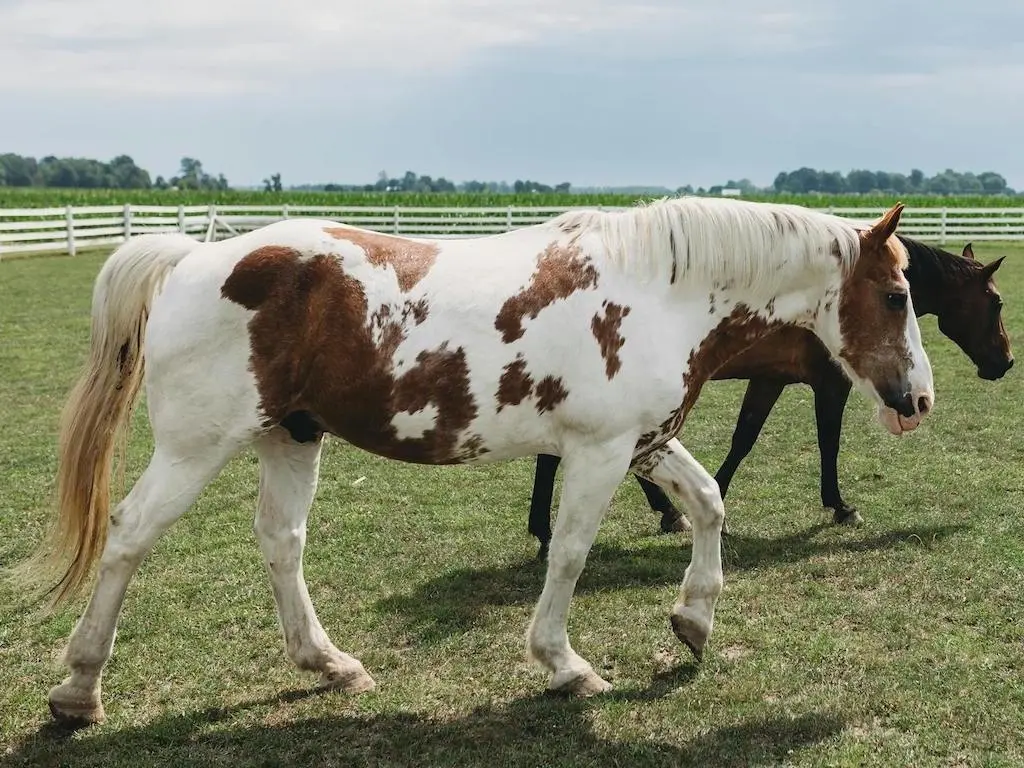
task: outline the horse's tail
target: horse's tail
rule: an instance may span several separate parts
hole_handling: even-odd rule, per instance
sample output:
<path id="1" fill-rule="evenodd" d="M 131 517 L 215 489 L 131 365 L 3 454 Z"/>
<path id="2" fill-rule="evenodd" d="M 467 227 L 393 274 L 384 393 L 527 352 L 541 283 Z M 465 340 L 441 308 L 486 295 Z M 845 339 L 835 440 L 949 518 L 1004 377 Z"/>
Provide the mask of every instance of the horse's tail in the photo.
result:
<path id="1" fill-rule="evenodd" d="M 60 422 L 55 524 L 48 539 L 18 571 L 24 581 L 43 586 L 56 605 L 76 595 L 88 579 L 94 562 L 101 554 L 106 541 L 109 516 L 111 474 L 116 449 L 119 456 L 119 470 L 123 473 L 129 422 L 144 375 L 143 349 L 145 329 L 151 304 L 174 267 L 200 243 L 184 234 L 141 235 L 123 244 L 105 262 L 95 282 L 92 304 L 90 349 L 85 367 L 67 400 Z"/>

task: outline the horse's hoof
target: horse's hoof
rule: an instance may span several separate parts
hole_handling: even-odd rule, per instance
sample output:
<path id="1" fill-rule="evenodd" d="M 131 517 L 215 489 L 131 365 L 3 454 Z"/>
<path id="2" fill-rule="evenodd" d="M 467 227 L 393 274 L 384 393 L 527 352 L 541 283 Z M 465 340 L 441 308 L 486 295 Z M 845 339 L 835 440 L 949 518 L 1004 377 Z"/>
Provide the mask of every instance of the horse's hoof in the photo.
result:
<path id="1" fill-rule="evenodd" d="M 594 696 L 611 690 L 611 684 L 589 669 L 564 683 L 551 688 L 551 692 L 583 698 Z"/>
<path id="2" fill-rule="evenodd" d="M 686 517 L 680 512 L 674 510 L 674 514 L 666 513 L 663 517 L 661 523 L 661 531 L 666 534 L 673 533 L 686 532 L 692 530 L 692 526 Z"/>
<path id="3" fill-rule="evenodd" d="M 78 729 L 105 722 L 105 712 L 102 704 L 100 690 L 88 691 L 62 683 L 49 691 L 48 703 L 51 714 L 55 721 L 68 728 Z"/>
<path id="4" fill-rule="evenodd" d="M 691 610 L 683 606 L 671 614 L 671 622 L 673 630 L 678 639 L 688 647 L 698 662 L 702 661 L 704 649 L 709 635 L 709 631 L 706 622 L 692 615 Z"/>
<path id="5" fill-rule="evenodd" d="M 328 669 L 321 674 L 320 687 L 325 689 L 340 690 L 350 694 L 357 694 L 375 690 L 376 684 L 372 677 L 367 673 L 359 662 L 354 665 L 347 665 L 341 668 Z"/>
<path id="6" fill-rule="evenodd" d="M 843 503 L 834 507 L 834 523 L 840 525 L 857 526 L 863 524 L 864 520 L 859 513 L 856 508 L 848 506 Z"/>

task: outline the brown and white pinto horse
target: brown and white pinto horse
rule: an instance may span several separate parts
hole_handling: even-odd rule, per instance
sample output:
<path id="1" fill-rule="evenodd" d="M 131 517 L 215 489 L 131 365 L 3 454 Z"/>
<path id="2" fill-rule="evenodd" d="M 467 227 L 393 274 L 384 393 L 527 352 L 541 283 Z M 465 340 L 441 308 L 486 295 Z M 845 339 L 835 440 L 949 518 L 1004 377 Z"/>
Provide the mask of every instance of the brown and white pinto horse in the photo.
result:
<path id="1" fill-rule="evenodd" d="M 630 468 L 683 497 L 693 519 L 693 550 L 671 618 L 675 633 L 699 658 L 712 630 L 715 606 L 723 584 L 720 531 L 725 509 L 714 480 L 674 438 L 706 379 L 726 359 L 777 327 L 794 323 L 815 331 L 859 388 L 879 405 L 879 418 L 894 434 L 915 428 L 933 403 L 932 377 L 903 274 L 907 252 L 895 237 L 899 205 L 869 230 L 858 231 L 847 221 L 797 207 L 726 200 L 675 199 L 621 212 L 572 212 L 540 225 L 490 237 L 442 242 L 386 236 L 327 221 L 288 220 L 218 243 L 199 244 L 179 235 L 142 236 L 120 247 L 103 266 L 94 289 L 90 359 L 65 408 L 61 427 L 56 538 L 43 552 L 54 559 L 57 602 L 79 591 L 99 559 L 91 600 L 69 640 L 65 658 L 71 676 L 50 691 L 49 705 L 55 717 L 83 724 L 103 719 L 100 681 L 127 586 L 144 556 L 231 458 L 252 444 L 261 464 L 260 494 L 254 527 L 266 562 L 289 656 L 299 667 L 320 673 L 323 685 L 365 691 L 375 684 L 358 660 L 334 647 L 318 620 L 301 573 L 307 514 L 316 489 L 322 437 L 328 432 L 384 457 L 426 464 L 481 463 L 550 452 L 564 457 L 565 481 L 544 584 L 528 633 L 528 652 L 550 671 L 549 687 L 587 696 L 610 687 L 568 643 L 567 618 L 572 595 L 611 495 Z M 144 382 L 155 444 L 149 466 L 111 513 L 108 488 L 116 435 L 124 426 Z"/>
<path id="2" fill-rule="evenodd" d="M 831 510 L 836 524 L 857 524 L 863 521 L 857 509 L 844 501 L 839 488 L 838 461 L 843 416 L 852 385 L 816 336 L 801 327 L 787 327 L 769 335 L 728 361 L 712 375 L 712 380 L 749 379 L 732 437 L 730 449 L 714 477 L 724 499 L 734 475 L 744 458 L 750 453 L 767 418 L 786 386 L 800 382 L 812 387 L 820 462 L 820 490 L 822 506 Z M 1002 320 L 1002 298 L 993 278 L 1005 257 L 983 264 L 976 259 L 971 244 L 965 246 L 960 256 L 899 234 L 899 241 L 907 248 L 909 261 L 905 271 L 916 316 L 936 315 L 940 332 L 956 344 L 976 366 L 978 378 L 993 381 L 1002 378 L 1014 365 L 1010 341 Z M 551 535 L 551 506 L 559 457 L 541 454 L 537 459 L 527 530 L 541 542 L 537 557 L 545 558 Z M 640 476 L 636 477 L 652 510 L 661 514 L 660 528 L 665 533 L 690 529 L 689 523 L 661 488 Z M 723 533 L 727 532 L 728 520 L 723 523 Z"/>

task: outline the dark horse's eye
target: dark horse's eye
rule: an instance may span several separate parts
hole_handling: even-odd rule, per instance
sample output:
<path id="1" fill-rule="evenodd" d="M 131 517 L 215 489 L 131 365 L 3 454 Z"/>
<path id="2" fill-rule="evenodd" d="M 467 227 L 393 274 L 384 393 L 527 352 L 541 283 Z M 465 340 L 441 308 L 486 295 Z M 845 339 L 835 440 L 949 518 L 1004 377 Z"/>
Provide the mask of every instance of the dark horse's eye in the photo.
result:
<path id="1" fill-rule="evenodd" d="M 890 309 L 897 310 L 902 310 L 906 308 L 908 296 L 906 293 L 898 292 L 891 292 L 886 295 L 887 304 Z"/>

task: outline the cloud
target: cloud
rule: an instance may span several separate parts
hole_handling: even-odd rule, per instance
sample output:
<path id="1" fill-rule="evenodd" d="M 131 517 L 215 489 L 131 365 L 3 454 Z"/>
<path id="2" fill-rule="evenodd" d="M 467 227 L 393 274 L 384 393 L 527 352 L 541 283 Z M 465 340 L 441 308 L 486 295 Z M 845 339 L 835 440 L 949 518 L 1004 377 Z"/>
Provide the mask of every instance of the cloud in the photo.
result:
<path id="1" fill-rule="evenodd" d="M 259 0 L 178 0 L 173 3 L 142 4 L 135 0 L 10 0 L 0 5 L 0 92 L 84 90 L 133 95 L 267 93 L 290 88 L 308 78 L 327 78 L 359 88 L 365 80 L 434 75 L 470 66 L 475 58 L 511 50 L 567 48 L 600 56 L 665 56 L 702 57 L 713 67 L 715 57 L 791 51 L 818 44 L 811 33 L 823 20 L 819 6 L 806 0 L 778 0 L 768 12 L 758 0 L 721 0 L 713 5 L 655 0 L 348 0 L 292 0 L 288 3 Z"/>
<path id="2" fill-rule="evenodd" d="M 611 0 L 515 0 L 498 4 L 477 0 L 292 0 L 288 3 L 238 0 L 179 0 L 173 3 L 140 4 L 137 0 L 32 0 L 0 4 L 0 90 L 43 90 L 86 89 L 125 93 L 212 93 L 273 91 L 303 77 L 365 78 L 450 69 L 464 63 L 479 52 L 541 43 L 553 45 L 600 30 L 630 29 L 669 11 L 655 3 L 622 4 Z"/>

